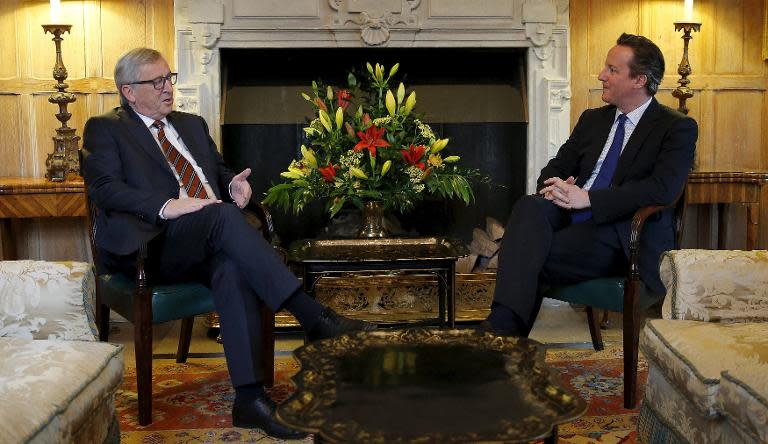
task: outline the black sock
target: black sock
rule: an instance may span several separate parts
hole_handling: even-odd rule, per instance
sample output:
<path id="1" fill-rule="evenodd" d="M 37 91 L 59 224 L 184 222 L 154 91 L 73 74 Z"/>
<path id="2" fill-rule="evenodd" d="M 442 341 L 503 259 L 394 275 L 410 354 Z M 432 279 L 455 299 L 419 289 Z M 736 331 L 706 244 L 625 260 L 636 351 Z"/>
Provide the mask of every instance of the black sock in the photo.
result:
<path id="1" fill-rule="evenodd" d="M 248 384 L 241 386 L 235 387 L 236 399 L 242 402 L 248 402 L 254 399 L 266 397 L 267 396 L 262 383 L 258 382 L 259 383 Z"/>
<path id="2" fill-rule="evenodd" d="M 518 315 L 510 308 L 498 303 L 493 302 L 491 306 L 491 312 L 488 317 L 487 320 L 495 330 L 513 331 L 522 333 L 524 329 L 524 324 Z"/>
<path id="3" fill-rule="evenodd" d="M 287 299 L 283 305 L 284 308 L 294 315 L 305 331 L 310 331 L 318 320 L 322 311 L 325 307 L 301 290 L 298 290 Z"/>

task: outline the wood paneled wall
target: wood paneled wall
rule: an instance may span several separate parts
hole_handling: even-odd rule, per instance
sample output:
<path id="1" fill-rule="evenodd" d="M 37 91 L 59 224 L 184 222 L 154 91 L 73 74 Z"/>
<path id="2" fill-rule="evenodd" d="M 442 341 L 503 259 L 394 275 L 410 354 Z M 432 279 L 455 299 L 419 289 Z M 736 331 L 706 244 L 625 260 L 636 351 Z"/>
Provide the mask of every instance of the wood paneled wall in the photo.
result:
<path id="1" fill-rule="evenodd" d="M 52 78 L 52 68 L 55 62 L 55 51 L 51 34 L 44 34 L 41 25 L 50 22 L 49 0 L 1 0 L 0 5 L 0 28 L 6 31 L 0 42 L 0 117 L 0 176 L 22 176 L 43 177 L 45 173 L 45 159 L 53 148 L 52 136 L 60 125 L 54 116 L 59 107 L 47 101 L 56 81 Z M 161 50 L 173 64 L 174 43 L 173 0 L 63 0 L 61 4 L 61 23 L 72 24 L 71 34 L 63 34 L 62 57 L 68 72 L 69 91 L 75 93 L 77 101 L 68 107 L 73 116 L 68 123 L 81 137 L 84 124 L 89 116 L 99 114 L 119 104 L 112 75 L 116 59 L 126 50 L 139 46 L 149 46 Z M 20 258 L 86 260 L 89 256 L 83 219 L 41 219 L 14 220 L 12 234 Z"/>
<path id="2" fill-rule="evenodd" d="M 686 103 L 692 116 L 697 120 L 700 128 L 695 167 L 701 171 L 752 171 L 768 169 L 768 125 L 765 118 L 768 113 L 768 64 L 763 59 L 765 0 L 695 0 L 693 17 L 702 22 L 701 33 L 694 33 L 689 48 L 689 58 L 693 73 L 689 78 L 696 95 Z M 677 68 L 683 53 L 682 32 L 675 32 L 673 23 L 683 17 L 683 0 L 618 0 L 610 2 L 598 0 L 572 0 L 570 4 L 572 83 L 572 125 L 584 109 L 601 105 L 601 85 L 597 79 L 607 52 L 622 32 L 645 35 L 658 44 L 666 58 L 666 73 L 657 97 L 664 104 L 677 109 L 677 100 L 670 95 L 677 86 Z M 705 211 L 693 211 L 693 220 L 686 221 L 686 231 L 694 230 L 698 245 L 709 243 L 707 225 L 712 217 Z M 743 212 L 733 208 L 730 214 L 733 241 L 729 246 L 739 249 L 743 244 L 739 231 L 744 227 Z M 768 192 L 764 192 L 761 208 L 761 247 L 765 247 L 768 236 Z"/>

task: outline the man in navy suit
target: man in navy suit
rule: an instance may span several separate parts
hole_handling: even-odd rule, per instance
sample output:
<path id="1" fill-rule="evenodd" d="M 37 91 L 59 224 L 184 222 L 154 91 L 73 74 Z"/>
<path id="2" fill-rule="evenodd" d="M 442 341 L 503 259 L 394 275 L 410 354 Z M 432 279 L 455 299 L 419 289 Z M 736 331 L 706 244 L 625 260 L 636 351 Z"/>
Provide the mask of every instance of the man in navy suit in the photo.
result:
<path id="1" fill-rule="evenodd" d="M 541 289 L 550 284 L 568 284 L 624 273 L 628 265 L 630 225 L 634 211 L 646 205 L 670 205 L 683 189 L 693 162 L 697 130 L 695 120 L 658 103 L 654 97 L 664 72 L 664 58 L 658 47 L 646 37 L 622 34 L 607 55 L 605 65 L 598 78 L 603 84 L 602 100 L 609 105 L 584 111 L 570 137 L 542 170 L 538 182 L 538 194 L 521 198 L 513 208 L 502 240 L 494 299 L 489 317 L 481 324 L 481 328 L 503 334 L 528 336 L 541 306 Z M 646 221 L 640 248 L 640 276 L 652 292 L 664 293 L 658 270 L 660 254 L 674 246 L 673 210 L 665 210 Z"/>
<path id="2" fill-rule="evenodd" d="M 284 307 L 300 321 L 310 341 L 330 337 L 349 331 L 374 328 L 371 324 L 338 316 L 301 291 L 299 281 L 285 266 L 259 232 L 247 223 L 241 210 L 250 201 L 249 168 L 238 174 L 227 168 L 208 132 L 206 122 L 199 116 L 172 111 L 175 76 L 160 53 L 149 48 L 138 48 L 125 53 L 116 63 L 115 78 L 122 106 L 102 115 L 89 119 L 84 130 L 83 172 L 89 196 L 100 211 L 94 226 L 100 269 L 130 271 L 137 251 L 145 243 L 149 244 L 152 277 L 156 281 L 199 280 L 211 287 L 221 322 L 225 353 L 232 383 L 237 393 L 233 407 L 233 425 L 241 427 L 260 428 L 272 436 L 289 439 L 302 438 L 304 434 L 281 425 L 274 418 L 275 405 L 264 392 L 260 348 L 260 305 L 265 302 L 274 312 Z"/>

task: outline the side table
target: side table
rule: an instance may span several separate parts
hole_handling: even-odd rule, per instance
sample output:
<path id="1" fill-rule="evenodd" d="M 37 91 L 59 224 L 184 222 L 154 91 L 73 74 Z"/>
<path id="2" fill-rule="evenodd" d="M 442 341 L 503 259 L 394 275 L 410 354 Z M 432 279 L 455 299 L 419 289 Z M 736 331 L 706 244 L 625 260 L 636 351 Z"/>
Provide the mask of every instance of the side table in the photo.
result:
<path id="1" fill-rule="evenodd" d="M 546 444 L 557 442 L 557 425 L 576 419 L 587 410 L 587 402 L 563 388 L 558 374 L 547 367 L 544 361 L 544 349 L 537 342 L 524 338 L 502 337 L 470 330 L 457 330 L 415 328 L 404 330 L 383 330 L 355 333 L 307 344 L 294 352 L 302 368 L 292 379 L 298 387 L 290 398 L 278 406 L 277 419 L 292 428 L 314 433 L 316 443 L 384 443 L 443 444 L 477 442 L 524 442 L 544 438 Z"/>
<path id="2" fill-rule="evenodd" d="M 18 218 L 59 217 L 86 217 L 85 188 L 82 178 L 60 182 L 51 182 L 44 178 L 18 177 L 0 177 L 0 239 L 2 239 L 3 259 L 16 259 L 16 251 L 10 236 L 10 220 Z"/>
<path id="3" fill-rule="evenodd" d="M 747 207 L 746 249 L 751 250 L 758 247 L 760 210 L 760 200 L 762 187 L 768 182 L 768 172 L 691 172 L 686 188 L 686 204 L 718 204 L 718 249 L 725 249 L 725 204 L 742 204 Z"/>
<path id="4" fill-rule="evenodd" d="M 304 290 L 311 296 L 318 281 L 324 277 L 343 276 L 353 274 L 372 274 L 384 272 L 395 272 L 408 274 L 425 273 L 436 276 L 439 284 L 438 301 L 439 312 L 437 321 L 442 325 L 455 326 L 455 267 L 457 259 L 468 254 L 467 248 L 460 242 L 438 237 L 420 238 L 349 239 L 307 240 L 297 241 L 290 246 L 288 253 L 288 261 L 298 266 L 301 271 Z"/>

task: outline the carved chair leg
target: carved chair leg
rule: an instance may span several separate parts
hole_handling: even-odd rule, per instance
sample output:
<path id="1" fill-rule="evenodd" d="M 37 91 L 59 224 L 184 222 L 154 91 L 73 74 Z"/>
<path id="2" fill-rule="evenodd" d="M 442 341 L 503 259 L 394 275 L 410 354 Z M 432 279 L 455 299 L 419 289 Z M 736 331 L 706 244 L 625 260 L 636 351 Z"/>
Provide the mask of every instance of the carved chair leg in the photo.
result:
<path id="1" fill-rule="evenodd" d="M 261 309 L 261 319 L 262 331 L 261 338 L 262 342 L 263 370 L 263 382 L 265 387 L 272 387 L 274 383 L 274 367 L 275 337 L 274 331 L 275 323 L 275 317 L 274 313 L 266 304 L 262 304 Z"/>
<path id="2" fill-rule="evenodd" d="M 628 281 L 625 287 L 623 322 L 624 377 L 624 407 L 628 409 L 634 408 L 636 404 L 637 378 L 639 335 L 641 323 L 641 319 L 639 295 L 639 287 L 642 283 L 639 281 Z"/>
<path id="3" fill-rule="evenodd" d="M 151 319 L 144 319 L 134 324 L 135 335 L 134 339 L 135 343 L 136 367 L 138 399 L 139 425 L 147 425 L 151 423 L 152 411 L 152 385 L 152 328 Z"/>
<path id="4" fill-rule="evenodd" d="M 99 304 L 98 324 L 99 338 L 100 341 L 104 342 L 108 341 L 110 324 L 109 325 L 110 315 L 110 309 L 107 305 Z"/>
<path id="5" fill-rule="evenodd" d="M 598 324 L 597 317 L 595 314 L 595 310 L 591 306 L 587 306 L 586 309 L 590 333 L 594 349 L 599 351 L 604 349 L 604 344 L 601 335 L 600 328 Z"/>
<path id="6" fill-rule="evenodd" d="M 182 363 L 186 362 L 190 345 L 194 319 L 193 315 L 182 319 L 178 347 L 176 357 L 176 363 Z"/>

